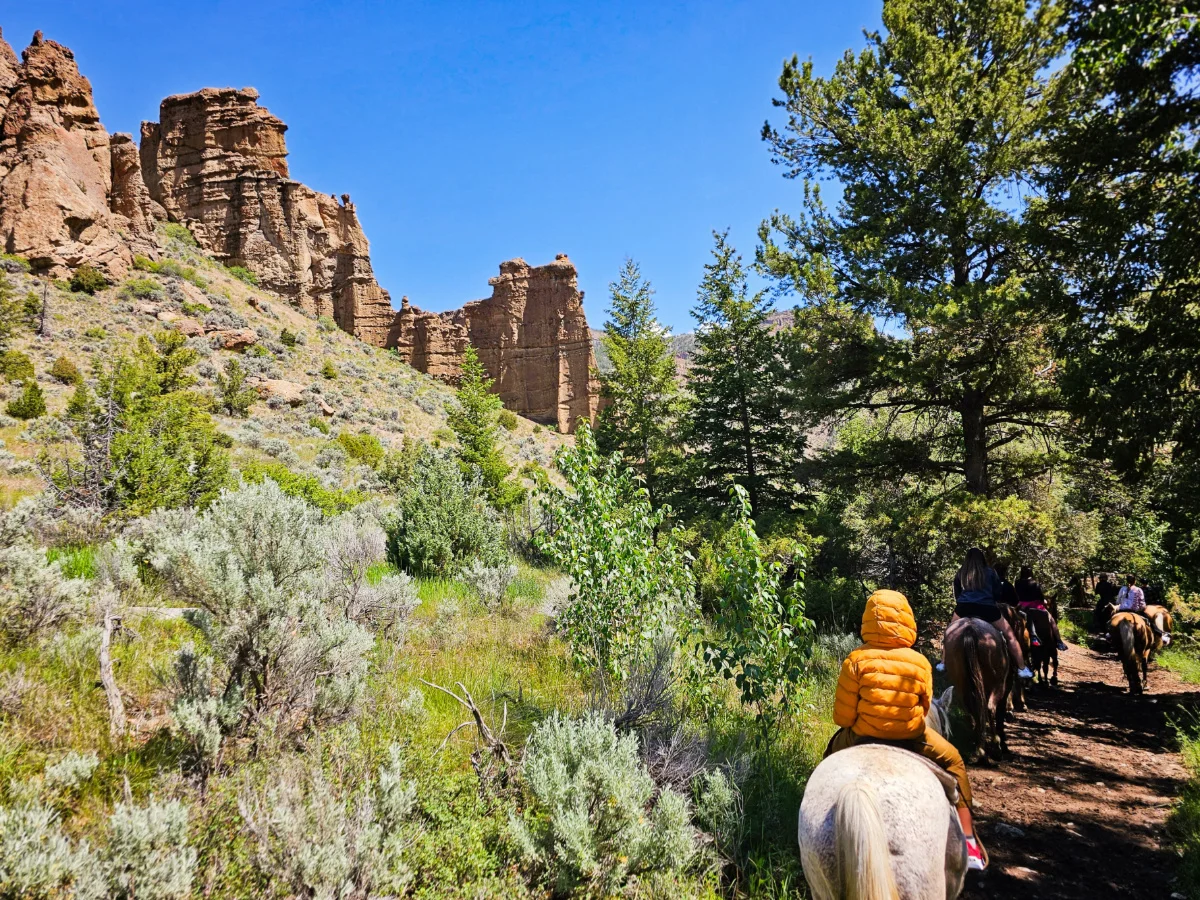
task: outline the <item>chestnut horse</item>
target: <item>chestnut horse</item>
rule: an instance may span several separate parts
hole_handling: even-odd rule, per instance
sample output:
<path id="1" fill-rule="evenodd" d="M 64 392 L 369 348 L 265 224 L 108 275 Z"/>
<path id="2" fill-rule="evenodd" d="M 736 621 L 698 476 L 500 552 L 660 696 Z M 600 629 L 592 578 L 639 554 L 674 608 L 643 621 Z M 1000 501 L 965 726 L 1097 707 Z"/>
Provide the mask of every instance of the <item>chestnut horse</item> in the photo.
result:
<path id="1" fill-rule="evenodd" d="M 973 762 L 984 754 L 998 761 L 1007 751 L 1004 720 L 1014 675 L 1006 642 L 1002 634 L 991 624 L 975 618 L 962 618 L 952 623 L 945 632 L 943 655 L 947 675 L 971 723 L 974 734 L 973 749 L 968 761 Z"/>
<path id="2" fill-rule="evenodd" d="M 1147 620 L 1138 613 L 1123 611 L 1113 615 L 1109 623 L 1109 642 L 1118 651 L 1131 694 L 1139 694 L 1144 691 L 1148 677 L 1148 663 L 1155 644 L 1155 637 Z"/>
<path id="3" fill-rule="evenodd" d="M 1024 658 L 1028 661 L 1032 661 L 1031 636 L 1031 629 L 1025 612 L 1014 606 L 1000 602 L 998 606 L 1004 619 L 1008 622 L 1014 633 L 1021 648 Z M 1026 711 L 1027 707 L 1025 692 L 1025 684 L 1020 679 L 1012 678 L 1010 688 L 1010 704 L 1013 710 L 1020 712 Z M 1006 715 L 1012 714 L 1006 708 Z"/>

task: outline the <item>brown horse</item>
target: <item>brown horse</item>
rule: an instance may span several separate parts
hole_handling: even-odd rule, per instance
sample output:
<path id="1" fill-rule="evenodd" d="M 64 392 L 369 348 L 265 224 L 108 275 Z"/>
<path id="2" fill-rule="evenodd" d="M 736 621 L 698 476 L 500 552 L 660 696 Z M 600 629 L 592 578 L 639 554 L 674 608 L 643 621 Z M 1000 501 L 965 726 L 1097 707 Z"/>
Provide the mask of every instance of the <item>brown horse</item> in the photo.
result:
<path id="1" fill-rule="evenodd" d="M 996 628 L 984 621 L 971 618 L 963 618 L 952 623 L 946 631 L 943 648 L 946 672 L 960 702 L 967 713 L 974 733 L 974 744 L 969 761 L 974 762 L 984 754 L 998 761 L 1007 751 L 1004 720 L 1010 693 L 1012 673 L 1006 641 Z"/>
<path id="2" fill-rule="evenodd" d="M 1154 622 L 1154 641 L 1150 656 L 1151 661 L 1164 644 L 1169 642 L 1173 624 L 1171 614 L 1165 606 L 1154 604 L 1146 605 L 1145 612 L 1146 616 Z M 1164 634 L 1168 636 L 1166 642 L 1163 638 Z"/>
<path id="3" fill-rule="evenodd" d="M 1037 608 L 1030 608 L 1023 610 L 1032 633 L 1037 635 L 1038 645 L 1031 648 L 1027 657 L 1030 667 L 1039 683 L 1044 685 L 1048 682 L 1052 685 L 1058 685 L 1058 649 L 1050 613 L 1046 610 Z"/>
<path id="4" fill-rule="evenodd" d="M 1004 619 L 1008 622 L 1013 631 L 1022 650 L 1024 659 L 1031 660 L 1031 634 L 1026 615 L 1018 608 L 1001 602 L 998 606 Z M 1010 679 L 1010 700 L 1013 711 L 1024 712 L 1027 708 L 1024 683 L 1015 677 Z"/>
<path id="5" fill-rule="evenodd" d="M 1144 691 L 1148 677 L 1148 663 L 1155 641 L 1151 627 L 1145 618 L 1137 613 L 1125 611 L 1116 613 L 1109 621 L 1109 642 L 1118 651 L 1131 693 L 1139 694 Z"/>

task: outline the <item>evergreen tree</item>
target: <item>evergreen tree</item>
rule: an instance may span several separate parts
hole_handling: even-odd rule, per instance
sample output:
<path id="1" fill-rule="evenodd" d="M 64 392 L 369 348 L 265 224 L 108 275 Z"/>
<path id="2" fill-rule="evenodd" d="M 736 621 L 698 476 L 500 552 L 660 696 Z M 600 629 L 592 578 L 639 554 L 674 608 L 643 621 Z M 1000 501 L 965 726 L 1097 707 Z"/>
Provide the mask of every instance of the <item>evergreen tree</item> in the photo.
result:
<path id="1" fill-rule="evenodd" d="M 520 485 L 510 479 L 511 466 L 506 462 L 497 444 L 497 417 L 503 405 L 499 397 L 491 391 L 493 381 L 488 375 L 474 347 L 468 345 L 465 351 L 461 378 L 456 394 L 458 408 L 450 412 L 449 422 L 459 441 L 459 461 L 465 475 L 472 478 L 478 472 L 490 503 L 498 510 L 510 509 L 522 499 L 524 492 Z"/>
<path id="2" fill-rule="evenodd" d="M 1041 248 L 1055 267 L 1045 300 L 1067 312 L 1063 388 L 1095 458 L 1111 460 L 1122 477 L 1156 495 L 1150 504 L 1174 525 L 1167 542 L 1184 575 L 1195 571 L 1200 555 L 1200 448 L 1195 439 L 1200 410 L 1196 386 L 1200 365 L 1200 334 L 1196 313 L 1200 300 L 1200 234 L 1194 221 L 1200 204 L 1200 159 L 1196 152 L 1196 124 L 1200 119 L 1200 30 L 1192 0 L 1077 0 L 1071 7 L 1072 62 L 1065 68 L 1052 145 L 1055 154 L 1042 179 L 1046 199 L 1039 209 Z"/>
<path id="3" fill-rule="evenodd" d="M 812 63 L 786 62 L 780 80 L 787 120 L 782 129 L 764 125 L 764 138 L 789 177 L 805 179 L 804 213 L 798 220 L 777 212 L 761 229 L 761 262 L 786 289 L 802 296 L 791 352 L 806 413 L 813 425 L 859 414 L 877 421 L 870 437 L 829 460 L 854 477 L 869 473 L 884 480 L 911 473 L 984 495 L 1044 469 L 1054 457 L 1045 451 L 1061 422 L 1054 361 L 1047 344 L 1061 325 L 1056 313 L 1033 297 L 1026 283 L 1034 268 L 1020 188 L 1045 160 L 1043 135 L 1051 114 L 1054 83 L 1047 74 L 1063 52 L 1060 9 L 1055 0 L 981 0 L 969 3 L 940 0 L 884 0 L 884 33 L 868 33 L 866 50 L 842 57 L 830 78 L 815 77 Z M 815 179 L 835 178 L 844 189 L 836 209 L 825 207 Z"/>
<path id="4" fill-rule="evenodd" d="M 620 452 L 625 462 L 644 479 L 652 507 L 660 505 L 664 494 L 661 483 L 677 454 L 677 444 L 672 438 L 681 408 L 681 396 L 668 331 L 656 320 L 652 286 L 643 278 L 636 262 L 627 258 L 616 281 L 610 284 L 611 302 L 609 316 L 601 341 L 612 365 L 611 370 L 601 374 L 601 397 L 608 402 L 599 415 L 596 432 L 597 445 L 604 455 Z"/>
<path id="5" fill-rule="evenodd" d="M 695 354 L 689 380 L 693 398 L 688 423 L 688 442 L 696 469 L 696 488 L 701 495 L 722 502 L 732 483 L 740 484 L 746 491 L 755 517 L 770 509 L 784 509 L 792 495 L 797 461 L 805 444 L 804 434 L 790 411 L 785 372 L 778 351 L 778 343 L 768 324 L 769 300 L 762 292 L 749 296 L 746 273 L 740 256 L 727 241 L 727 233 L 714 233 L 715 245 L 698 293 L 698 302 L 692 314 L 697 321 Z"/>
<path id="6" fill-rule="evenodd" d="M 11 284 L 6 275 L 0 272 L 0 353 L 8 350 L 13 337 L 24 322 L 23 305 L 16 297 Z"/>

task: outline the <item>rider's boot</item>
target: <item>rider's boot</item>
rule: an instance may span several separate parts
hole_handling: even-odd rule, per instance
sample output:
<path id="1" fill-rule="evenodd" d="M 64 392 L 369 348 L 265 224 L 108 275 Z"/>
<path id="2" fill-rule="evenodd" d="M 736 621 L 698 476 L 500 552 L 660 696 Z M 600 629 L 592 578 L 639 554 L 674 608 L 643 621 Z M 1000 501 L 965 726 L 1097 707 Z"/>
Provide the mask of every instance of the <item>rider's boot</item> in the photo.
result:
<path id="1" fill-rule="evenodd" d="M 1057 642 L 1057 649 L 1061 652 L 1065 652 L 1069 649 L 1067 645 L 1060 638 Z"/>
<path id="2" fill-rule="evenodd" d="M 967 836 L 965 839 L 967 850 L 967 864 L 969 870 L 978 871 L 983 871 L 986 867 L 986 861 L 981 847 L 974 836 Z"/>
<path id="3" fill-rule="evenodd" d="M 1033 677 L 1033 673 L 1027 666 L 1020 669 L 1016 673 L 1018 678 L 1025 680 L 1031 680 Z"/>

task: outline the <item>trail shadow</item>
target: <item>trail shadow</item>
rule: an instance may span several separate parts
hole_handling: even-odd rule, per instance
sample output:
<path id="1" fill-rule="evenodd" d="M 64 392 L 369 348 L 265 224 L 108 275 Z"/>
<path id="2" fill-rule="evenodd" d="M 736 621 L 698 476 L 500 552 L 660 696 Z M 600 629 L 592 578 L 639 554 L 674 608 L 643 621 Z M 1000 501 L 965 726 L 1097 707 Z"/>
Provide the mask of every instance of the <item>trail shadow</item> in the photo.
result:
<path id="1" fill-rule="evenodd" d="M 1169 898 L 1173 890 L 1171 877 L 1179 861 L 1162 840 L 1163 814 L 1181 786 L 1179 766 L 1170 756 L 1178 747 L 1170 721 L 1200 711 L 1200 691 L 1184 687 L 1160 670 L 1151 672 L 1149 695 L 1132 695 L 1123 687 L 1100 680 L 1120 675 L 1119 663 L 1079 647 L 1074 681 L 1065 679 L 1060 688 L 1030 693 L 1030 709 L 1007 726 L 1010 754 L 1000 766 L 972 769 L 972 780 L 978 782 L 977 821 L 992 858 L 988 875 L 970 881 L 963 897 L 994 900 L 1036 897 L 1057 900 L 1096 900 L 1109 897 Z"/>

